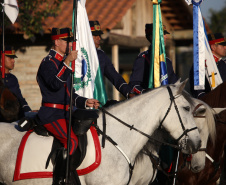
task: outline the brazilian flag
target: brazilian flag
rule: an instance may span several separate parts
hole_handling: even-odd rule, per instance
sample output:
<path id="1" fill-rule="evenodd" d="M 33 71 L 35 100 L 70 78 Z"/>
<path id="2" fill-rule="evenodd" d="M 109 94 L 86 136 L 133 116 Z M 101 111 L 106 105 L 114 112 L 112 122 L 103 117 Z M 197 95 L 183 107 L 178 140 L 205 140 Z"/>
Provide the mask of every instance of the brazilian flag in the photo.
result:
<path id="1" fill-rule="evenodd" d="M 168 83 L 167 64 L 166 66 L 165 52 L 164 35 L 162 21 L 161 13 L 160 4 L 163 0 L 153 0 L 153 28 L 152 47 L 152 53 L 150 56 L 150 62 L 151 60 L 150 69 L 149 84 L 149 88 L 155 88 L 160 86 L 161 85 L 167 85 Z"/>

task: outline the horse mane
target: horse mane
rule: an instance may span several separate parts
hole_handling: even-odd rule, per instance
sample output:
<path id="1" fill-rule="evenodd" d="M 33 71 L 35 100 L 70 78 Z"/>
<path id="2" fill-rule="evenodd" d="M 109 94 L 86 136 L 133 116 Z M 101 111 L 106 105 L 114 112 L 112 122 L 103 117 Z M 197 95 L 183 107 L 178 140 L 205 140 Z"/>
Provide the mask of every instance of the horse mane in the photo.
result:
<path id="1" fill-rule="evenodd" d="M 205 114 L 207 122 L 209 132 L 209 136 L 213 145 L 215 144 L 216 136 L 216 131 L 215 120 L 214 111 L 210 106 L 203 102 L 204 105 L 206 109 L 206 114 Z"/>

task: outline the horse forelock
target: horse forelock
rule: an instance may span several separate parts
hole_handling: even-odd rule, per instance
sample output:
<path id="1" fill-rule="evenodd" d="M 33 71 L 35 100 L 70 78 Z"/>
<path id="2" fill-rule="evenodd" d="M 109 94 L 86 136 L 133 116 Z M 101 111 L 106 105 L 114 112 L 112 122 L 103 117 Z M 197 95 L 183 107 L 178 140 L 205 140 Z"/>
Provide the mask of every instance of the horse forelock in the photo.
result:
<path id="1" fill-rule="evenodd" d="M 214 110 L 206 104 L 204 104 L 206 108 L 206 119 L 208 127 L 209 133 L 210 138 L 212 143 L 213 143 L 213 145 L 215 144 L 216 136 L 216 128 L 215 123 Z"/>
<path id="2" fill-rule="evenodd" d="M 183 97 L 189 102 L 190 105 L 191 103 L 191 106 L 195 107 L 195 102 L 189 93 L 184 90 L 182 92 Z"/>

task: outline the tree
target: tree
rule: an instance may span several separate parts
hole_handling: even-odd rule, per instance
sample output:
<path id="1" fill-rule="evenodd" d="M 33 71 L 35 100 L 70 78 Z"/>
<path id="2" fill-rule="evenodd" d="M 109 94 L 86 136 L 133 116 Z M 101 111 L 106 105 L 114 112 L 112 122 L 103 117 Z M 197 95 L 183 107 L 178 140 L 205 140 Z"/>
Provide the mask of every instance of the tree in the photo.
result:
<path id="1" fill-rule="evenodd" d="M 226 23 L 225 25 L 226 19 L 226 3 L 225 6 L 219 11 L 215 11 L 212 9 L 210 9 L 210 21 L 209 26 L 213 33 L 216 33 L 220 32 L 224 33 L 226 30 Z"/>
<path id="2" fill-rule="evenodd" d="M 19 15 L 16 22 L 18 23 L 20 32 L 24 33 L 27 38 L 34 38 L 34 35 L 39 33 L 42 34 L 43 32 L 43 23 L 46 18 L 50 16 L 57 16 L 58 12 L 59 12 L 60 6 L 63 1 L 64 0 L 17 0 L 19 8 Z M 11 24 L 6 16 L 5 17 L 5 28 L 9 28 Z"/>

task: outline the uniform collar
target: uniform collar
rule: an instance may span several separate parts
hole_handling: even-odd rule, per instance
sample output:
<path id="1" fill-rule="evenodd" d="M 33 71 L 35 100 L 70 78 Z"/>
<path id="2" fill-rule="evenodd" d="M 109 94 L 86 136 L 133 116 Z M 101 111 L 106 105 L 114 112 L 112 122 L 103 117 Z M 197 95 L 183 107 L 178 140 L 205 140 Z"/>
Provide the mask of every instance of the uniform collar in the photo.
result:
<path id="1" fill-rule="evenodd" d="M 51 49 L 49 54 L 54 58 L 55 58 L 59 61 L 61 62 L 64 58 L 64 56 L 63 56 L 59 53 L 53 49 Z"/>
<path id="2" fill-rule="evenodd" d="M 216 63 L 222 59 L 223 58 L 220 58 L 213 54 L 213 56 L 215 60 Z"/>

